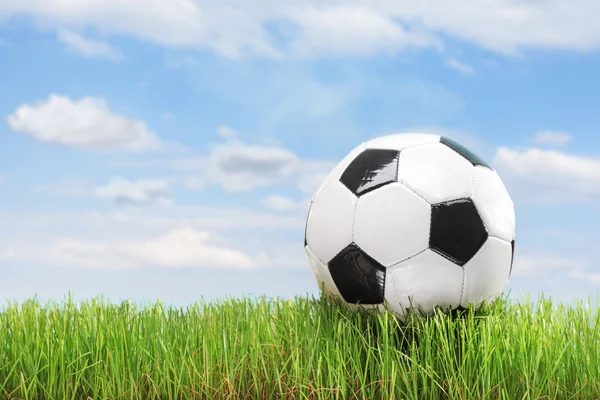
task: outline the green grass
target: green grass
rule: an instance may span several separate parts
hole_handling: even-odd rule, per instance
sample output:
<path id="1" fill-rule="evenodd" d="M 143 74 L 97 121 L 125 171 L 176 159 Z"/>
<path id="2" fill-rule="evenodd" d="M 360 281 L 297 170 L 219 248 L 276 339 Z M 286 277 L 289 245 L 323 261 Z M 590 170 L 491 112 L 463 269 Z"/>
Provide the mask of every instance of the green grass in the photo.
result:
<path id="1" fill-rule="evenodd" d="M 440 315 L 430 318 L 414 318 L 401 327 L 389 314 L 369 315 L 340 308 L 327 299 L 297 298 L 293 300 L 269 300 L 231 299 L 179 308 L 166 307 L 159 303 L 141 307 L 128 302 L 113 304 L 100 297 L 80 304 L 68 298 L 63 302 L 42 304 L 35 300 L 10 304 L 0 311 L 0 397 L 6 399 L 329 399 L 600 399 L 600 315 L 596 308 L 558 304 L 542 297 L 536 301 L 507 302 L 500 299 L 477 315 L 471 312 L 459 317 Z"/>

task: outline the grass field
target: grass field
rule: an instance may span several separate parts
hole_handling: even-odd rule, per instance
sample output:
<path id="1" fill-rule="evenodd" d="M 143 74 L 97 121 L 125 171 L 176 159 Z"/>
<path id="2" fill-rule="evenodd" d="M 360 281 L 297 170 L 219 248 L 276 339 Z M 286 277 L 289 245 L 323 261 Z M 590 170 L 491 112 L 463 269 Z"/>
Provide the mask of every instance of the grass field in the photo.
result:
<path id="1" fill-rule="evenodd" d="M 64 302 L 41 304 L 35 300 L 5 306 L 0 313 L 0 397 L 6 399 L 299 399 L 600 399 L 600 315 L 597 308 L 554 304 L 548 299 L 515 302 L 497 301 L 479 314 L 469 313 L 456 318 L 444 315 L 410 320 L 401 327 L 391 315 L 367 315 L 342 309 L 326 299 L 298 298 L 291 300 L 269 300 L 231 299 L 179 308 L 166 307 L 158 303 L 141 307 L 128 302 L 112 304 L 102 297 L 79 303 L 67 298 Z"/>

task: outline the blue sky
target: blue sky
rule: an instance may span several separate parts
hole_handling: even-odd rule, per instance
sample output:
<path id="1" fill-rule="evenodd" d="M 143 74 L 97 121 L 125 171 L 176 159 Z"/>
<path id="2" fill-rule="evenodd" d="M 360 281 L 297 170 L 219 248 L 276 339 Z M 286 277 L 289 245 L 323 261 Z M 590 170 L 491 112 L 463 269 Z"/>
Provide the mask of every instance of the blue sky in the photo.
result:
<path id="1" fill-rule="evenodd" d="M 516 262 L 507 290 L 534 294 L 542 292 L 564 300 L 594 295 L 600 287 L 599 240 L 600 206 L 600 101 L 599 6 L 591 1 L 560 2 L 545 0 L 532 3 L 459 0 L 450 7 L 446 2 L 332 1 L 313 2 L 156 0 L 59 2 L 54 0 L 18 2 L 0 0 L 0 259 L 2 298 L 23 300 L 37 294 L 41 299 L 62 298 L 69 290 L 79 299 L 103 293 L 115 300 L 130 298 L 182 304 L 199 299 L 248 293 L 287 297 L 318 292 L 302 251 L 304 221 L 310 196 L 329 169 L 357 144 L 378 135 L 408 130 L 441 133 L 464 143 L 496 167 L 515 201 L 517 217 Z"/>

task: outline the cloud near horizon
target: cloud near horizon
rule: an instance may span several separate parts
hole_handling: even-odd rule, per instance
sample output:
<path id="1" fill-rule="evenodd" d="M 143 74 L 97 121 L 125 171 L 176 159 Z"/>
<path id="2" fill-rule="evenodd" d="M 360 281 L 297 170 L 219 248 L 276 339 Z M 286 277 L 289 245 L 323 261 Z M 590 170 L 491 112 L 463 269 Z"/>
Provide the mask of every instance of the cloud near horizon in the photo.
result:
<path id="1" fill-rule="evenodd" d="M 176 228 L 158 236 L 133 240 L 119 241 L 96 241 L 77 238 L 58 238 L 44 245 L 40 250 L 41 256 L 45 264 L 52 264 L 58 266 L 67 266 L 75 268 L 114 269 L 149 268 L 157 267 L 174 268 L 201 268 L 205 267 L 228 268 L 255 268 L 267 262 L 265 256 L 261 255 L 255 258 L 239 250 L 213 243 L 215 239 L 212 233 L 191 228 Z"/>

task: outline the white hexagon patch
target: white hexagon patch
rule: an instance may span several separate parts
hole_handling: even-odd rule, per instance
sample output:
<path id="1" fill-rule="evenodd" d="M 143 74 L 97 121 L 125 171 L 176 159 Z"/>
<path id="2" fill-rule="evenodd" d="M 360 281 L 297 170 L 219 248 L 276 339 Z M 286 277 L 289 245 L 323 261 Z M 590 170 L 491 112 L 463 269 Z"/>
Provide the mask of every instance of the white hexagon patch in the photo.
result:
<path id="1" fill-rule="evenodd" d="M 440 143 L 434 143 L 408 148 L 400 152 L 398 171 L 398 181 L 404 184 L 431 204 L 468 197 L 470 196 L 474 168 L 472 164 L 452 149 Z"/>
<path id="2" fill-rule="evenodd" d="M 359 198 L 356 209 L 353 233 L 354 242 L 370 256 L 384 266 L 391 265 L 414 255 L 428 247 L 431 210 L 431 206 L 403 185 L 398 183 L 392 183 L 375 190 Z"/>
<path id="3" fill-rule="evenodd" d="M 468 262 L 463 267 L 465 271 L 465 282 L 461 301 L 461 305 L 466 307 L 469 302 L 478 307 L 483 301 L 492 300 L 502 292 L 508 280 L 512 257 L 512 249 L 510 243 L 494 237 L 489 237 L 477 254 Z"/>
<path id="4" fill-rule="evenodd" d="M 313 201 L 309 212 L 306 230 L 306 241 L 311 250 L 318 260 L 326 264 L 340 251 L 352 242 L 353 219 L 357 198 L 341 182 L 337 181 L 327 186 Z"/>
<path id="5" fill-rule="evenodd" d="M 420 310 L 427 313 L 435 307 L 455 309 L 460 303 L 463 281 L 463 268 L 430 250 L 425 251 L 407 260 L 386 269 L 385 297 L 387 306 L 396 313 L 404 315 L 407 309 L 411 308 Z"/>

